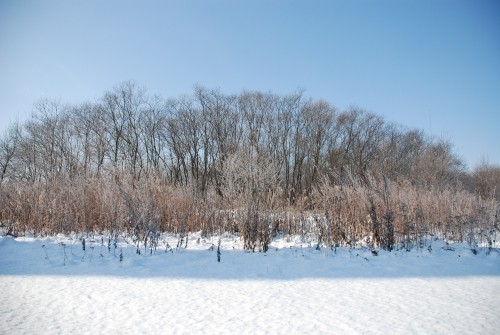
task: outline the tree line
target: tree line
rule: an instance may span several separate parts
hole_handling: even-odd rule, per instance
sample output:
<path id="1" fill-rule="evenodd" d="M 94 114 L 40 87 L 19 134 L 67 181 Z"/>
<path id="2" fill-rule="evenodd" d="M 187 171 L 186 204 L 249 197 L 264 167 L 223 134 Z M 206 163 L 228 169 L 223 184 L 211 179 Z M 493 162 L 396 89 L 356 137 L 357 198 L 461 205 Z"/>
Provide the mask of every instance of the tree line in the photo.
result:
<path id="1" fill-rule="evenodd" d="M 453 152 L 450 143 L 427 138 L 422 131 L 407 129 L 384 121 L 381 117 L 356 108 L 341 112 L 328 103 L 304 98 L 302 92 L 281 96 L 270 93 L 244 92 L 238 95 L 227 95 L 215 90 L 197 87 L 191 96 L 165 100 L 156 96 L 150 97 L 133 83 L 127 82 L 106 93 L 97 102 L 87 102 L 74 106 L 63 105 L 50 100 L 42 100 L 35 104 L 34 116 L 24 124 L 13 126 L 2 139 L 2 168 L 1 181 L 24 181 L 29 182 L 81 178 L 97 178 L 104 174 L 130 174 L 136 180 L 154 175 L 166 178 L 175 185 L 194 185 L 199 194 L 205 194 L 209 187 L 216 187 L 222 197 L 223 177 L 233 156 L 253 160 L 273 167 L 274 181 L 271 189 L 281 188 L 285 200 L 293 201 L 298 197 L 309 194 L 323 175 L 339 179 L 348 172 L 366 183 L 370 175 L 384 175 L 390 179 L 405 178 L 418 185 L 444 185 L 459 180 L 462 163 Z"/>
<path id="2" fill-rule="evenodd" d="M 196 208 L 207 208 L 208 218 L 195 220 L 205 223 L 181 229 L 187 231 L 207 226 L 222 228 L 221 223 L 206 223 L 222 214 L 221 210 L 240 209 L 243 213 L 240 221 L 226 227 L 227 217 L 223 228 L 245 233 L 249 250 L 271 233 L 278 212 L 316 211 L 331 216 L 347 189 L 364 193 L 357 209 L 346 209 L 342 223 L 348 217 L 363 221 L 371 235 L 380 218 L 374 218 L 379 204 L 395 217 L 402 215 L 401 203 L 389 207 L 390 196 L 382 193 L 405 186 L 407 190 L 418 190 L 417 195 L 458 190 L 476 204 L 500 197 L 499 167 L 483 164 L 472 173 L 465 170 L 463 162 L 454 152 L 451 142 L 429 138 L 422 130 L 409 129 L 386 121 L 381 117 L 355 107 L 340 111 L 326 101 L 307 99 L 301 91 L 283 95 L 254 91 L 244 91 L 238 94 L 225 94 L 216 89 L 196 87 L 191 95 L 168 99 L 152 96 L 132 82 L 125 82 L 105 93 L 99 99 L 75 105 L 65 105 L 46 99 L 35 104 L 33 116 L 23 124 L 12 125 L 4 134 L 0 142 L 0 189 L 3 194 L 0 221 L 33 229 L 33 225 L 54 227 L 49 216 L 67 215 L 66 219 L 54 219 L 59 226 L 68 221 L 71 229 L 120 228 L 106 226 L 106 222 L 117 218 L 99 218 L 98 206 L 86 209 L 89 203 L 100 197 L 108 197 L 108 216 L 122 206 L 128 216 L 122 218 L 122 227 L 134 227 L 142 220 L 164 231 L 173 221 L 192 220 L 197 214 Z M 38 213 L 35 204 L 29 211 L 34 217 L 20 219 L 21 197 L 27 189 L 40 197 L 29 200 L 35 203 L 50 193 L 47 206 L 66 208 L 58 213 Z M 179 200 L 182 206 L 167 215 L 165 209 Z M 161 194 L 171 199 L 176 195 L 169 205 Z M 420 205 L 411 204 L 415 214 Z M 55 200 L 68 191 L 65 199 Z M 382 201 L 377 205 L 374 199 L 379 196 Z M 107 190 L 101 190 L 99 185 L 107 185 Z M 471 205 L 471 211 L 480 209 Z"/>

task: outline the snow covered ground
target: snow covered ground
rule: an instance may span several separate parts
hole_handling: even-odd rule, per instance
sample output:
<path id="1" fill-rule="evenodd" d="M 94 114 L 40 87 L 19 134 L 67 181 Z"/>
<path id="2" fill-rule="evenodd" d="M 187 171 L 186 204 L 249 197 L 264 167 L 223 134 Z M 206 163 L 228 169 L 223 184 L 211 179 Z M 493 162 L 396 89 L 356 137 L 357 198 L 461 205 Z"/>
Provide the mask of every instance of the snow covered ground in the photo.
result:
<path id="1" fill-rule="evenodd" d="M 109 333 L 132 334 L 345 334 L 349 333 L 388 334 L 416 333 L 421 334 L 498 334 L 500 327 L 500 255 L 497 250 L 480 249 L 475 255 L 466 245 L 452 245 L 453 251 L 441 241 L 430 241 L 422 250 L 379 252 L 376 257 L 369 249 L 317 249 L 305 243 L 277 239 L 267 253 L 246 253 L 241 250 L 241 240 L 231 237 L 222 238 L 221 263 L 217 262 L 217 251 L 210 248 L 217 240 L 205 240 L 196 234 L 189 237 L 187 248 L 175 248 L 178 239 L 167 236 L 153 255 L 144 250 L 138 255 L 134 246 L 121 239 L 109 252 L 106 239 L 87 237 L 85 253 L 78 237 L 59 236 L 44 239 L 27 237 L 20 238 L 0 237 L 0 334 L 94 334 Z"/>

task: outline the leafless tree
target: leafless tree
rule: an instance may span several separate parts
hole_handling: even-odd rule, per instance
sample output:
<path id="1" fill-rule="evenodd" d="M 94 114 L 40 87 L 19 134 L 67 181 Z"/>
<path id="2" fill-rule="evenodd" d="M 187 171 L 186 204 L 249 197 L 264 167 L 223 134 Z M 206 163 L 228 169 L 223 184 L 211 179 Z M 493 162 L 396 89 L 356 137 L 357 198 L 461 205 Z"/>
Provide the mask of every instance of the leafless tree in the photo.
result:
<path id="1" fill-rule="evenodd" d="M 196 86 L 193 94 L 165 100 L 159 96 L 150 96 L 133 82 L 125 82 L 105 93 L 100 99 L 75 105 L 66 105 L 47 99 L 35 103 L 33 117 L 24 123 L 10 127 L 0 140 L 0 223 L 8 223 L 11 233 L 28 229 L 40 234 L 64 231 L 106 231 L 110 233 L 125 232 L 146 244 L 161 230 L 183 235 L 198 229 L 207 235 L 227 231 L 242 233 L 246 249 L 266 251 L 272 235 L 282 229 L 290 234 L 316 234 L 318 246 L 353 245 L 360 242 L 389 249 L 402 245 L 419 245 L 426 233 L 474 243 L 479 239 L 491 239 L 488 232 L 498 230 L 499 167 L 481 163 L 472 174 L 465 170 L 450 142 L 428 137 L 423 132 L 393 124 L 376 115 L 355 107 L 342 111 L 322 100 L 304 99 L 302 90 L 286 95 L 243 90 L 240 94 L 225 94 L 219 90 Z"/>
<path id="2" fill-rule="evenodd" d="M 473 180 L 475 188 L 480 195 L 485 198 L 494 198 L 500 201 L 500 166 L 489 164 L 484 158 L 474 170 L 473 175 Z"/>
<path id="3" fill-rule="evenodd" d="M 9 170 L 12 166 L 12 162 L 14 158 L 19 141 L 20 131 L 18 124 L 17 123 L 11 125 L 0 140 L 0 187 L 5 177 L 7 179 Z"/>

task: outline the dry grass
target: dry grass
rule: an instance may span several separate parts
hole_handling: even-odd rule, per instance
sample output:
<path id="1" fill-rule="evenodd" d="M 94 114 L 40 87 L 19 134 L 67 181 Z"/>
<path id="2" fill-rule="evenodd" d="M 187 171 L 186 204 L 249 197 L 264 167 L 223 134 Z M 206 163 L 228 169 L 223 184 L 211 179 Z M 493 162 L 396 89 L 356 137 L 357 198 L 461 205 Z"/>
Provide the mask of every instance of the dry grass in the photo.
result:
<path id="1" fill-rule="evenodd" d="M 160 178 L 151 178 L 138 182 L 126 176 L 122 176 L 118 180 L 104 178 L 61 182 L 57 181 L 41 183 L 12 183 L 0 188 L 0 220 L 10 234 L 15 235 L 31 232 L 37 235 L 50 235 L 59 233 L 90 232 L 116 234 L 126 234 L 146 243 L 158 232 L 169 232 L 183 237 L 191 232 L 202 231 L 206 236 L 224 233 L 241 234 L 245 241 L 245 247 L 250 250 L 266 251 L 271 238 L 277 234 L 298 235 L 317 241 L 318 245 L 329 247 L 353 245 L 360 243 L 376 248 L 421 247 L 425 237 L 432 235 L 448 240 L 467 242 L 472 246 L 490 244 L 498 230 L 500 204 L 494 199 L 485 199 L 458 188 L 441 189 L 417 187 L 408 182 L 372 181 L 369 186 L 352 183 L 348 185 L 333 185 L 326 181 L 306 199 L 302 199 L 292 206 L 275 206 L 271 209 L 241 200 L 226 203 L 212 191 L 205 198 L 197 197 L 192 189 L 175 187 Z"/>

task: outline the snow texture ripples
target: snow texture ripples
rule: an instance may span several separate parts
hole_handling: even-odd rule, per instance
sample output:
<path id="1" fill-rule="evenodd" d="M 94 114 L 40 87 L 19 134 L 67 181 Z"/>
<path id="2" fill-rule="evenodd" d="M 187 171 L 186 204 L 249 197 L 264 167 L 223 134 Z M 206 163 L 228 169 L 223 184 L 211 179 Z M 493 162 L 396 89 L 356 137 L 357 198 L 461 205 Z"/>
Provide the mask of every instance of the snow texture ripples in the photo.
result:
<path id="1" fill-rule="evenodd" d="M 0 334 L 100 334 L 109 333 L 132 334 L 436 334 L 496 334 L 500 328 L 500 259 L 497 251 L 487 254 L 483 251 L 475 255 L 463 246 L 452 252 L 445 251 L 436 244 L 433 252 L 381 252 L 374 257 L 369 250 L 355 250 L 319 251 L 312 248 L 285 247 L 272 249 L 266 254 L 259 253 L 251 254 L 230 248 L 230 240 L 225 241 L 221 264 L 216 262 L 215 252 L 206 250 L 207 245 L 192 243 L 192 249 L 165 252 L 151 256 L 135 255 L 132 247 L 126 249 L 124 261 L 120 263 L 116 255 L 95 253 L 92 260 L 83 257 L 79 248 L 66 249 L 68 256 L 64 266 L 61 246 L 48 240 L 0 238 Z M 42 245 L 51 251 L 45 254 Z"/>

